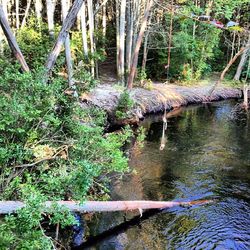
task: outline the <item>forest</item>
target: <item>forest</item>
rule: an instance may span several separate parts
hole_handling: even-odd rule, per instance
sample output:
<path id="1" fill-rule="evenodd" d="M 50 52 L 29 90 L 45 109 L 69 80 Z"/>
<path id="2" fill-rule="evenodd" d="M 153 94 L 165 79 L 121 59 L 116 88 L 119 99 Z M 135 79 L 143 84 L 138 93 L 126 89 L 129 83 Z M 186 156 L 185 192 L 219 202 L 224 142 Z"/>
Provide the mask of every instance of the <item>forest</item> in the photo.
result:
<path id="1" fill-rule="evenodd" d="M 231 98 L 241 99 L 244 92 L 244 108 L 248 109 L 248 93 L 250 74 L 250 0 L 82 0 L 0 0 L 0 179 L 0 249 L 71 249 L 75 238 L 74 227 L 80 227 L 81 221 L 67 202 L 72 202 L 84 206 L 78 212 L 87 211 L 92 212 L 113 210 L 112 199 L 111 191 L 113 181 L 128 175 L 136 175 L 136 171 L 130 163 L 131 159 L 128 148 L 141 151 L 148 131 L 140 125 L 140 121 L 149 113 L 163 112 L 159 151 L 163 151 L 167 143 L 166 134 L 168 125 L 167 121 L 172 115 L 171 110 L 190 104 L 197 104 Z M 121 207 L 120 210 L 137 210 L 146 209 L 199 204 L 194 200 L 160 204 L 161 199 L 151 198 L 156 204 L 127 203 L 129 207 Z M 110 209 L 91 207 L 92 202 L 104 202 Z M 210 199 L 202 196 L 200 204 L 210 203 Z M 6 201 L 10 201 L 20 209 L 7 207 Z M 146 249 L 162 249 L 151 246 Z"/>

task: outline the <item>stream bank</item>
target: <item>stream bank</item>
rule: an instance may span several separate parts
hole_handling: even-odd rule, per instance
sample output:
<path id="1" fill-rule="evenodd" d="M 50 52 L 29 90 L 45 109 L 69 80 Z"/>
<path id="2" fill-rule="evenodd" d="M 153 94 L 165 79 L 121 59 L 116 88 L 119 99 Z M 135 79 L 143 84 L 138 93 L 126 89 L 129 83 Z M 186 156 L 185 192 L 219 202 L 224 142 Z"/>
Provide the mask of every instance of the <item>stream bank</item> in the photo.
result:
<path id="1" fill-rule="evenodd" d="M 238 88 L 234 88 L 222 86 L 216 88 L 209 98 L 208 94 L 212 86 L 194 86 L 190 87 L 167 84 L 152 84 L 152 89 L 134 88 L 128 92 L 134 103 L 132 110 L 129 111 L 128 118 L 120 120 L 115 119 L 115 111 L 119 102 L 120 95 L 123 93 L 124 89 L 119 86 L 113 86 L 106 84 L 98 86 L 88 94 L 81 97 L 81 101 L 91 106 L 92 105 L 96 106 L 106 111 L 112 125 L 137 124 L 148 114 L 160 112 L 165 110 L 169 111 L 173 109 L 192 104 L 200 104 L 200 103 L 217 101 L 229 99 L 237 99 L 242 98 L 242 90 Z"/>

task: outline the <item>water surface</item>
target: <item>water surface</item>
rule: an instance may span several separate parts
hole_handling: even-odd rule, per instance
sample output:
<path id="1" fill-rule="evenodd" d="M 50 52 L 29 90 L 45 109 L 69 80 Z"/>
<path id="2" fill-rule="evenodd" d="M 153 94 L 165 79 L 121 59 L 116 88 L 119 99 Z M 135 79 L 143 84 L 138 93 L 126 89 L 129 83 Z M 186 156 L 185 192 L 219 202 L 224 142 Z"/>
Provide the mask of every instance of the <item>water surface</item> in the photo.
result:
<path id="1" fill-rule="evenodd" d="M 171 200 L 182 201 L 202 199 L 214 199 L 213 204 L 188 208 L 180 207 L 169 209 L 149 217 L 132 226 L 120 231 L 95 243 L 93 249 L 219 249 L 250 249 L 250 193 L 249 189 L 250 183 L 250 128 L 246 114 L 237 114 L 234 102 L 223 102 L 187 108 L 174 117 L 168 119 L 167 140 L 165 149 L 161 152 L 159 149 L 162 132 L 162 124 L 156 116 L 145 120 L 142 125 L 147 129 L 147 137 L 144 148 L 133 152 L 129 163 L 138 173 L 124 177 L 122 181 L 116 181 L 113 192 L 113 199 L 139 200 L 144 199 L 164 201 Z M 123 213 L 107 213 L 97 218 L 90 231 L 97 235 L 111 227 L 130 219 L 134 214 L 128 213 L 125 219 Z"/>

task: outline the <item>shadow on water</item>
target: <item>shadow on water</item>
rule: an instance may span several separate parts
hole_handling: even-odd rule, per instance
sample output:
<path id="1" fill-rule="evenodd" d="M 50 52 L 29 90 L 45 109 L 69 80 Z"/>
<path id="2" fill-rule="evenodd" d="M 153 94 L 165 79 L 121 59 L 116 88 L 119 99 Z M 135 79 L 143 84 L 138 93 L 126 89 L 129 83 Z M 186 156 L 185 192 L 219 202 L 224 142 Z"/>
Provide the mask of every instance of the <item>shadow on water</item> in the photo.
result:
<path id="1" fill-rule="evenodd" d="M 124 177 L 123 181 L 115 182 L 112 193 L 113 199 L 136 200 L 146 199 L 153 200 L 175 200 L 179 201 L 203 199 L 216 199 L 217 202 L 204 206 L 194 207 L 188 209 L 180 207 L 169 209 L 163 213 L 155 214 L 119 230 L 102 238 L 91 238 L 95 241 L 91 248 L 86 244 L 84 249 L 197 249 L 250 249 L 250 193 L 249 189 L 250 183 L 250 131 L 249 120 L 246 113 L 235 112 L 235 102 L 222 102 L 188 108 L 168 120 L 167 140 L 165 149 L 160 152 L 159 147 L 162 130 L 162 124 L 156 116 L 146 119 L 141 126 L 146 127 L 148 136 L 144 147 L 141 151 L 133 150 L 129 165 L 136 170 L 137 174 Z M 90 235 L 98 235 L 124 222 L 124 213 L 108 213 L 97 216 L 90 224 Z M 136 214 L 128 213 L 125 217 L 129 220 Z"/>

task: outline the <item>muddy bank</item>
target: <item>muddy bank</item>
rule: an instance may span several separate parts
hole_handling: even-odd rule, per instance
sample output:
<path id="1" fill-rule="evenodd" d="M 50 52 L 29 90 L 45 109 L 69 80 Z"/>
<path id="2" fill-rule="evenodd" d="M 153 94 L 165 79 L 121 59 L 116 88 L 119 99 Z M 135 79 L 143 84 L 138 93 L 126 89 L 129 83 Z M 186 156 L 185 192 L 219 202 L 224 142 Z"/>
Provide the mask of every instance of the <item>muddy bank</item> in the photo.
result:
<path id="1" fill-rule="evenodd" d="M 116 86 L 106 85 L 100 85 L 82 98 L 82 101 L 90 105 L 94 105 L 99 107 L 106 111 L 112 124 L 117 124 L 136 123 L 147 114 L 160 112 L 166 109 L 168 111 L 182 106 L 186 106 L 190 104 L 199 104 L 205 102 L 217 101 L 234 98 L 242 98 L 242 90 L 240 89 L 221 86 L 216 88 L 211 96 L 207 97 L 211 86 L 203 86 L 191 87 L 172 85 L 158 84 L 154 84 L 151 90 L 139 88 L 134 88 L 128 93 L 135 103 L 133 109 L 128 112 L 129 119 L 119 120 L 115 119 L 115 111 L 118 104 L 120 95 L 123 91 L 123 89 Z"/>

